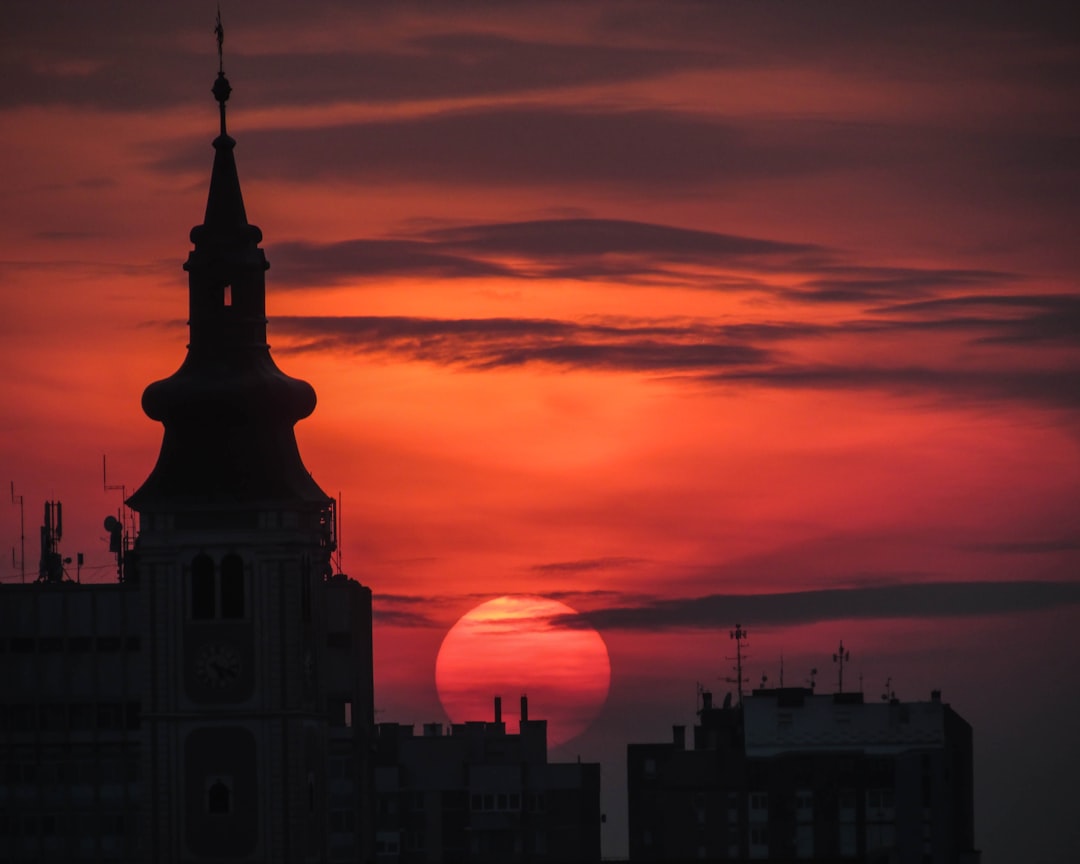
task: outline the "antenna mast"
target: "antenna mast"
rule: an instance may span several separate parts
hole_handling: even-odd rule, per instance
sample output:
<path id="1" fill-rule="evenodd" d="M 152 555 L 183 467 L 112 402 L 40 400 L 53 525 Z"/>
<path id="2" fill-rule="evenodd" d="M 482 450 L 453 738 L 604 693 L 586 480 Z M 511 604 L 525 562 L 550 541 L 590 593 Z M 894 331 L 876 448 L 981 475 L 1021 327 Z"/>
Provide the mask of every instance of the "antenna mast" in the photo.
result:
<path id="1" fill-rule="evenodd" d="M 126 484 L 109 484 L 107 480 L 107 473 L 106 454 L 103 454 L 102 460 L 103 474 L 103 487 L 105 491 L 121 491 L 121 506 L 119 510 L 119 519 L 112 516 L 106 517 L 104 527 L 110 533 L 109 550 L 116 555 L 117 565 L 117 577 L 120 582 L 124 582 L 124 572 L 125 554 L 128 548 L 130 535 L 127 524 L 126 489 Z M 132 533 L 134 530 L 134 523 L 132 522 Z"/>
<path id="2" fill-rule="evenodd" d="M 730 631 L 729 637 L 736 642 L 736 657 L 727 659 L 735 659 L 736 663 L 735 670 L 737 675 L 734 679 L 729 677 L 725 680 L 729 683 L 736 683 L 739 702 L 741 706 L 743 699 L 743 685 L 748 680 L 743 677 L 742 665 L 744 641 L 748 635 L 748 631 L 743 628 L 741 624 L 736 624 L 734 630 Z"/>
<path id="3" fill-rule="evenodd" d="M 16 495 L 14 491 L 14 482 L 11 480 L 11 500 L 14 505 L 17 497 L 20 511 L 20 557 L 19 566 L 21 577 L 21 581 L 24 585 L 26 580 L 25 561 L 25 528 L 24 505 L 24 499 L 23 495 Z M 12 551 L 13 565 L 14 567 L 14 547 Z"/>
<path id="4" fill-rule="evenodd" d="M 336 558 L 335 569 L 338 574 L 342 573 L 342 546 L 340 533 L 342 498 L 342 492 L 339 490 L 337 498 L 337 503 L 334 509 L 334 524 L 333 553 Z"/>
<path id="5" fill-rule="evenodd" d="M 850 653 L 844 649 L 842 639 L 839 644 L 838 652 L 833 654 L 833 662 L 838 664 L 839 671 L 838 676 L 838 692 L 843 693 L 843 669 L 845 661 L 850 660 Z"/>

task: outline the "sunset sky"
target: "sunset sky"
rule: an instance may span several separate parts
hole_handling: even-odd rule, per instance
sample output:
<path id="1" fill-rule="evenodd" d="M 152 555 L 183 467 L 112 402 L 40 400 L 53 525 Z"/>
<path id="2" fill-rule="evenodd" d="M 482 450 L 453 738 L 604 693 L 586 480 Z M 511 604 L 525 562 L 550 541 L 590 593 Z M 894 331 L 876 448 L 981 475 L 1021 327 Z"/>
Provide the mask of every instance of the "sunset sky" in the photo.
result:
<path id="1" fill-rule="evenodd" d="M 320 405 L 296 430 L 305 463 L 325 491 L 342 497 L 342 569 L 374 589 L 377 721 L 447 722 L 435 688 L 435 656 L 450 626 L 476 605 L 506 594 L 540 595 L 567 603 L 599 631 L 611 655 L 610 697 L 590 730 L 552 755 L 603 762 L 605 855 L 625 854 L 625 743 L 669 739 L 672 723 L 693 723 L 696 688 L 731 690 L 732 625 L 747 626 L 750 682 L 803 684 L 816 666 L 819 692 L 837 686 L 831 655 L 841 638 L 853 656 L 844 683 L 877 701 L 888 679 L 901 700 L 927 699 L 935 687 L 975 728 L 977 838 L 986 862 L 1068 861 L 1080 844 L 1076 808 L 1080 591 L 1080 38 L 1070 4 L 656 3 L 224 3 L 225 69 L 234 89 L 228 116 L 249 219 L 264 231 L 271 341 L 278 366 L 316 387 Z M 162 430 L 139 409 L 143 387 L 177 369 L 185 352 L 187 232 L 202 220 L 216 129 L 214 3 L 7 1 L 0 36 L 0 464 L 26 505 L 27 571 L 35 577 L 42 501 L 64 501 L 64 553 L 86 552 L 85 581 L 112 577 L 102 518 L 118 510 L 123 491 L 103 489 L 101 463 L 129 495 L 153 468 Z M 19 504 L 0 506 L 4 578 L 18 581 Z"/>

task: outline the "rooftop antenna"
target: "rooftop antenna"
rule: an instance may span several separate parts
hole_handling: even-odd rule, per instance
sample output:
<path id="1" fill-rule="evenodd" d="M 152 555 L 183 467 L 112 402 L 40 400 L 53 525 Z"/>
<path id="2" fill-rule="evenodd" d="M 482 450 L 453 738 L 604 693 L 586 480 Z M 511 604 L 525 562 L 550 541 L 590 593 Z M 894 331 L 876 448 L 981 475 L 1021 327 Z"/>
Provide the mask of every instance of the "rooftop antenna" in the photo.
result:
<path id="1" fill-rule="evenodd" d="M 11 500 L 14 505 L 17 497 L 20 511 L 20 557 L 19 566 L 21 577 L 21 582 L 25 584 L 26 579 L 25 560 L 25 530 L 24 499 L 22 495 L 16 495 L 14 489 L 14 483 L 12 479 L 11 484 Z M 14 568 L 15 562 L 14 557 L 15 551 L 13 546 L 12 551 L 12 563 Z"/>
<path id="2" fill-rule="evenodd" d="M 834 663 L 838 663 L 838 692 L 843 694 L 843 669 L 845 661 L 850 661 L 850 653 L 844 649 L 842 639 L 839 644 L 838 652 L 834 653 L 832 658 Z"/>
<path id="3" fill-rule="evenodd" d="M 884 691 L 881 695 L 881 701 L 888 702 L 896 698 L 895 692 L 892 688 L 891 681 L 891 676 L 887 678 L 884 687 Z"/>
<path id="4" fill-rule="evenodd" d="M 333 548 L 336 559 L 335 568 L 337 573 L 342 573 L 342 545 L 340 537 L 341 512 L 342 504 L 342 492 L 339 490 L 337 498 L 337 505 L 334 511 L 334 529 Z"/>
<path id="5" fill-rule="evenodd" d="M 72 558 L 63 558 L 59 551 L 59 543 L 62 538 L 62 502 L 47 500 L 44 505 L 43 523 L 40 529 L 41 553 L 39 563 L 39 582 L 60 583 L 64 577 L 64 565 L 72 563 Z"/>
<path id="6" fill-rule="evenodd" d="M 784 688 L 784 658 L 782 652 L 780 660 L 780 667 L 779 682 L 780 688 Z"/>
<path id="7" fill-rule="evenodd" d="M 741 624 L 736 624 L 734 630 L 730 631 L 729 637 L 736 642 L 736 657 L 727 659 L 736 659 L 736 665 L 734 668 L 736 672 L 736 678 L 726 677 L 727 683 L 736 683 L 739 702 L 741 706 L 743 699 L 743 684 L 749 681 L 743 677 L 742 665 L 744 640 L 748 637 L 748 631 L 743 628 Z"/>
<path id="8" fill-rule="evenodd" d="M 126 484 L 109 484 L 107 478 L 107 457 L 104 453 L 102 458 L 103 478 L 103 487 L 105 491 L 121 491 L 121 504 L 118 512 L 119 518 L 112 515 L 107 516 L 104 521 L 104 527 L 109 533 L 109 551 L 115 554 L 117 563 L 117 578 L 119 582 L 124 582 L 124 560 L 129 538 L 134 531 L 134 523 L 131 527 L 131 532 L 127 530 Z"/>
<path id="9" fill-rule="evenodd" d="M 811 692 L 813 692 L 815 688 L 816 684 L 816 676 L 818 673 L 818 669 L 814 666 L 810 671 L 810 676 L 806 679 L 806 683 Z"/>

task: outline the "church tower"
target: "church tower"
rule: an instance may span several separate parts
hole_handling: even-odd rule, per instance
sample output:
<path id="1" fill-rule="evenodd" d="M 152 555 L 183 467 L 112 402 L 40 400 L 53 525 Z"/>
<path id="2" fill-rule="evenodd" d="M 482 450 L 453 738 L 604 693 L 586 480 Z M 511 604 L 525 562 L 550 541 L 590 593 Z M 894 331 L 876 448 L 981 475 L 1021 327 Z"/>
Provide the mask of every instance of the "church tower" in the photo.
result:
<path id="1" fill-rule="evenodd" d="M 141 400 L 145 413 L 165 426 L 155 469 L 127 503 L 139 514 L 138 575 L 147 630 L 146 678 L 143 690 L 143 856 L 155 862 L 255 861 L 326 861 L 328 720 L 321 666 L 327 651 L 327 584 L 333 581 L 329 560 L 335 544 L 333 500 L 321 490 L 302 463 L 292 426 L 315 410 L 314 388 L 281 372 L 271 358 L 266 336 L 265 273 L 268 268 L 260 229 L 247 220 L 225 113 L 231 88 L 221 68 L 212 91 L 219 105 L 220 120 L 204 220 L 189 234 L 193 247 L 184 266 L 189 278 L 189 342 L 186 358 L 174 375 L 148 385 Z"/>

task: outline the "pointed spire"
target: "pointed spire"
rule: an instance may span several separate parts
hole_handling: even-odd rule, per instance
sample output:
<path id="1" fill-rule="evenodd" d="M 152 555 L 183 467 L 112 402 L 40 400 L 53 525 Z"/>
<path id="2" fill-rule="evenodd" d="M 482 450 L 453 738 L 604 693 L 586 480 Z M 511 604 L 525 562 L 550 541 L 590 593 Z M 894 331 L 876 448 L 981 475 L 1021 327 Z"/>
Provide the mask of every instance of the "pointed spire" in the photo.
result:
<path id="1" fill-rule="evenodd" d="M 220 133 L 213 143 L 216 152 L 212 172 L 203 230 L 199 231 L 200 237 L 219 242 L 226 242 L 242 238 L 230 236 L 232 230 L 246 228 L 248 224 L 233 153 L 235 142 L 226 132 L 226 103 L 231 93 L 232 88 L 224 74 L 222 49 L 224 36 L 219 6 L 215 31 L 217 39 L 219 58 L 219 72 L 212 89 L 213 94 L 219 105 L 220 119 Z M 192 242 L 199 242 L 193 232 Z M 247 239 L 248 232 L 243 232 L 243 239 Z"/>

